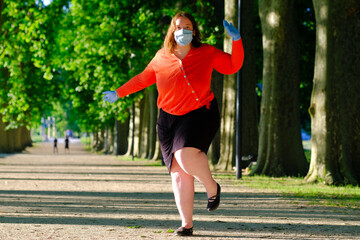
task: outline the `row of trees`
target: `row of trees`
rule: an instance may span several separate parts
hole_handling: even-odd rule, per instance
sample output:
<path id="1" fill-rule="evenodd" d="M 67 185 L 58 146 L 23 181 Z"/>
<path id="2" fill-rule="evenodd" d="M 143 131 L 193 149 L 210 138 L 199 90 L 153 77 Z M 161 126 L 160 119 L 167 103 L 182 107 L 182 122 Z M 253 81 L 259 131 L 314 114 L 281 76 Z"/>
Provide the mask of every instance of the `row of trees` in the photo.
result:
<path id="1" fill-rule="evenodd" d="M 358 110 L 360 103 L 358 94 L 360 70 L 359 49 L 358 45 L 360 24 L 360 2 L 353 0 L 345 1 L 313 0 L 316 22 L 316 44 L 313 86 L 309 111 L 312 121 L 312 149 L 310 168 L 308 172 L 300 140 L 298 114 L 298 96 L 297 91 L 299 79 L 300 63 L 298 38 L 295 30 L 293 15 L 295 1 L 273 1 L 259 0 L 259 9 L 263 39 L 264 65 L 263 71 L 264 91 L 261 104 L 261 110 L 259 142 L 259 156 L 258 163 L 252 174 L 285 175 L 305 174 L 308 181 L 323 181 L 329 184 L 351 184 L 358 185 L 360 181 L 360 160 L 359 156 L 360 136 L 359 128 L 360 114 Z"/>
<path id="2" fill-rule="evenodd" d="M 1 15 L 0 92 L 0 151 L 7 152 L 21 149 L 30 143 L 29 129 L 60 104 L 64 109 L 69 123 L 76 123 L 83 132 L 93 132 L 93 149 L 120 154 L 133 154 L 138 157 L 160 160 L 161 156 L 156 135 L 156 122 L 158 111 L 156 107 L 157 92 L 154 86 L 141 92 L 124 98 L 111 106 L 101 100 L 103 90 L 115 89 L 143 70 L 161 46 L 171 17 L 179 10 L 187 11 L 195 15 L 201 29 L 204 41 L 230 52 L 231 40 L 224 32 L 221 23 L 224 18 L 237 24 L 237 0 L 213 1 L 208 0 L 186 1 L 169 1 L 53 0 L 50 5 L 44 6 L 41 1 L 18 1 L 0 0 Z M 305 176 L 310 181 L 323 181 L 329 184 L 360 184 L 360 162 L 359 155 L 360 135 L 359 114 L 360 99 L 356 92 L 359 87 L 359 53 L 360 3 L 355 0 L 342 1 L 316 0 L 298 1 L 294 0 L 280 1 L 242 1 L 241 26 L 246 58 L 241 72 L 242 84 L 242 140 L 243 155 L 258 156 L 257 164 L 251 174 Z M 224 76 L 214 72 L 212 88 L 220 104 L 222 119 L 221 128 L 210 149 L 209 158 L 213 167 L 222 170 L 231 170 L 235 163 L 235 117 L 236 75 Z M 306 128 L 307 110 L 310 102 L 312 153 L 310 167 L 305 158 L 300 135 L 301 127 Z M 262 92 L 255 86 L 262 82 Z"/>

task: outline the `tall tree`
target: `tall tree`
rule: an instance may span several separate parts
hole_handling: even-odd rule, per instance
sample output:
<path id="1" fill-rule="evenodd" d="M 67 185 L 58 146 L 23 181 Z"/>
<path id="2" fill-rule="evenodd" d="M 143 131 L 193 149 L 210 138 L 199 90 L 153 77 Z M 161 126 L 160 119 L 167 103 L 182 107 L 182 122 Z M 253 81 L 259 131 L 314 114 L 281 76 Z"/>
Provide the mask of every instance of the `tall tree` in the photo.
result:
<path id="1" fill-rule="evenodd" d="M 257 58 L 256 47 L 257 41 L 255 37 L 256 25 L 255 16 L 256 18 L 256 12 L 255 1 L 242 1 L 241 12 L 241 33 L 243 37 L 244 51 L 244 55 L 246 58 L 241 70 L 241 87 L 242 91 L 241 93 L 242 103 L 241 107 L 242 111 L 241 119 L 240 124 L 241 122 L 242 150 L 242 156 L 253 155 L 257 155 L 258 149 L 258 130 L 259 116 L 258 112 L 256 91 L 255 90 L 257 81 L 256 64 L 256 56 Z"/>
<path id="2" fill-rule="evenodd" d="M 258 117 L 257 102 L 255 88 L 257 79 L 255 66 L 256 64 L 255 43 L 254 39 L 255 33 L 255 6 L 254 1 L 244 1 L 241 7 L 241 21 L 242 25 L 241 29 L 243 38 L 245 59 L 241 74 L 242 94 L 241 92 L 242 103 L 241 107 L 242 113 L 240 121 L 241 125 L 240 133 L 242 137 L 242 155 L 257 155 L 258 139 Z M 236 114 L 237 80 L 236 74 L 224 76 L 224 85 L 222 97 L 222 111 L 220 160 L 216 166 L 220 169 L 230 170 L 235 164 L 235 142 Z M 230 21 L 236 26 L 238 23 L 238 1 L 234 0 L 225 0 L 225 18 Z M 224 43 L 224 50 L 231 53 L 232 42 L 231 38 L 225 34 Z"/>
<path id="3" fill-rule="evenodd" d="M 216 71 L 213 71 L 212 75 L 211 88 L 217 100 L 220 113 L 222 110 L 223 86 L 224 76 Z M 221 152 L 220 151 L 221 140 L 220 135 L 220 131 L 218 131 L 213 140 L 208 152 L 208 157 L 209 163 L 211 167 L 215 167 L 219 160 Z M 209 8 L 203 9 L 205 15 L 209 15 L 214 16 L 210 19 L 215 22 L 213 25 L 215 26 L 221 23 L 224 18 L 225 13 L 224 8 L 224 1 L 214 1 L 214 6 L 213 12 L 205 12 Z M 213 39 L 216 40 L 214 46 L 220 49 L 223 49 L 223 31 L 220 31 L 221 27 L 214 27 L 219 31 L 213 32 Z"/>
<path id="4" fill-rule="evenodd" d="M 220 158 L 216 167 L 222 170 L 231 170 L 235 160 L 235 134 L 236 112 L 236 73 L 231 75 L 224 75 L 222 107 L 220 133 L 221 137 L 220 150 Z M 237 0 L 225 0 L 225 19 L 230 22 L 237 26 L 237 13 L 238 7 Z M 227 34 L 225 34 L 224 41 L 224 51 L 231 53 L 232 43 L 232 38 Z"/>
<path id="5" fill-rule="evenodd" d="M 5 0 L 0 2 L 1 13 L 0 28 L 0 49 L 2 49 L 0 57 L 0 78 L 1 82 L 0 95 L 0 106 L 1 118 L 6 124 L 7 143 L 8 148 L 7 152 L 22 150 L 26 146 L 30 144 L 28 136 L 29 134 L 29 128 L 33 122 L 40 120 L 42 113 L 47 109 L 51 109 L 51 101 L 56 98 L 57 94 L 56 87 L 56 79 L 49 61 L 49 54 L 51 50 L 54 35 L 52 31 L 59 19 L 59 14 L 62 10 L 62 4 L 54 4 L 55 9 L 45 9 L 42 4 L 35 0 L 29 1 L 13 1 Z M 61 3 L 62 0 L 53 0 L 57 3 Z M 23 141 L 26 137 L 27 141 Z"/>
<path id="6" fill-rule="evenodd" d="M 274 1 L 259 0 L 259 11 L 263 36 L 263 93 L 261 103 L 260 131 L 259 140 L 258 160 L 256 166 L 250 174 L 263 174 L 272 176 L 295 175 L 305 175 L 308 168 L 301 142 L 299 108 L 298 96 L 299 84 L 299 51 L 297 41 L 296 27 L 294 23 L 293 12 L 294 0 L 290 0 L 282 1 L 278 0 Z"/>
<path id="7" fill-rule="evenodd" d="M 306 177 L 307 181 L 320 181 L 330 184 L 360 184 L 360 113 L 359 109 L 360 103 L 360 96 L 358 92 L 360 88 L 360 44 L 360 2 L 356 0 L 341 1 L 337 0 L 313 0 L 316 22 L 316 51 L 313 89 L 309 111 L 312 119 L 312 151 L 310 169 Z"/>

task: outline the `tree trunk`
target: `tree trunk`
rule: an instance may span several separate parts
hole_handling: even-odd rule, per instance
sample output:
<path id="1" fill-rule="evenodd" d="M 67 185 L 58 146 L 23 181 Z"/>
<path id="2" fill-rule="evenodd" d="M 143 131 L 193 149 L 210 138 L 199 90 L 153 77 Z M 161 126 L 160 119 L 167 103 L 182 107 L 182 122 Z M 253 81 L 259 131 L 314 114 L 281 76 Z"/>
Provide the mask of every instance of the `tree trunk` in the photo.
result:
<path id="1" fill-rule="evenodd" d="M 242 111 L 241 119 L 242 151 L 242 155 L 245 156 L 251 155 L 256 156 L 258 152 L 258 128 L 259 120 L 257 102 L 256 85 L 257 81 L 256 70 L 256 45 L 257 41 L 255 39 L 255 16 L 256 10 L 254 1 L 242 1 L 241 12 L 241 34 L 243 36 L 244 51 L 244 55 L 246 58 L 241 70 L 241 74 L 242 94 L 241 92 L 242 103 L 241 107 Z"/>
<path id="2" fill-rule="evenodd" d="M 108 130 L 109 132 L 108 137 L 108 141 L 109 147 L 108 152 L 109 154 L 114 153 L 115 136 L 114 126 L 115 125 L 110 125 L 109 129 Z"/>
<path id="3" fill-rule="evenodd" d="M 2 114 L 0 114 L 0 153 L 7 153 L 8 151 L 8 141 L 7 134 L 5 130 L 6 125 L 5 124 L 2 120 Z"/>
<path id="4" fill-rule="evenodd" d="M 155 145 L 155 149 L 154 154 L 151 160 L 160 160 L 162 159 L 162 155 L 160 146 L 160 142 L 157 140 Z"/>
<path id="5" fill-rule="evenodd" d="M 21 138 L 21 128 L 19 127 L 15 129 L 14 130 L 14 151 L 17 152 L 21 152 L 23 149 Z"/>
<path id="6" fill-rule="evenodd" d="M 15 150 L 15 138 L 14 129 L 10 129 L 6 131 L 5 130 L 7 137 L 7 147 L 6 152 L 9 153 L 13 153 Z"/>
<path id="7" fill-rule="evenodd" d="M 117 130 L 115 132 L 117 135 L 115 144 L 117 144 L 117 146 L 115 148 L 115 154 L 118 155 L 122 155 L 126 154 L 128 148 L 129 142 L 128 143 L 129 131 L 130 130 L 129 127 L 130 117 L 129 117 L 125 119 L 127 120 L 121 121 L 115 120 L 116 122 L 116 126 Z"/>
<path id="8" fill-rule="evenodd" d="M 129 145 L 128 150 L 126 155 L 129 155 L 139 157 L 140 151 L 139 152 L 140 144 L 139 146 L 140 132 L 140 106 L 141 100 L 137 99 L 133 104 L 131 112 L 131 117 L 129 135 Z"/>
<path id="9" fill-rule="evenodd" d="M 108 129 L 107 124 L 105 124 L 104 135 L 104 150 L 105 154 L 107 154 L 109 150 L 109 133 Z"/>
<path id="10" fill-rule="evenodd" d="M 312 182 L 319 181 L 329 184 L 347 184 L 360 185 L 360 180 L 360 113 L 359 109 L 360 103 L 360 96 L 358 92 L 360 88 L 360 58 L 360 34 L 360 2 L 356 0 L 341 1 L 337 0 L 313 0 L 316 22 L 316 50 L 313 89 L 309 111 L 312 119 L 312 151 L 310 168 L 305 180 Z"/>
<path id="11" fill-rule="evenodd" d="M 149 112 L 150 116 L 149 117 L 149 125 L 148 144 L 148 153 L 147 157 L 148 159 L 152 159 L 154 157 L 156 150 L 157 134 L 156 130 L 158 114 L 157 103 L 157 91 L 158 90 L 154 89 L 150 91 L 149 92 Z"/>
<path id="12" fill-rule="evenodd" d="M 219 110 L 221 113 L 222 111 L 222 105 L 223 89 L 223 85 L 224 77 L 225 76 L 215 71 L 212 73 L 212 77 L 211 88 L 218 102 Z M 220 150 L 221 138 L 220 131 L 218 131 L 215 136 L 210 146 L 208 153 L 208 157 L 209 163 L 212 168 L 216 168 L 216 166 L 220 158 L 221 154 Z"/>
<path id="13" fill-rule="evenodd" d="M 155 153 L 155 150 L 157 138 L 156 130 L 157 118 L 157 108 L 156 103 L 157 97 L 157 93 L 155 89 L 148 89 L 143 91 L 144 97 L 140 100 L 138 112 L 139 110 L 139 123 L 138 140 L 139 138 L 138 147 L 138 152 L 139 150 L 138 157 L 146 159 L 152 159 Z"/>
<path id="14" fill-rule="evenodd" d="M 98 142 L 97 146 L 96 151 L 99 151 L 97 152 L 104 150 L 105 142 L 105 130 L 101 128 L 99 132 L 98 130 Z"/>
<path id="15" fill-rule="evenodd" d="M 129 122 L 128 147 L 126 154 L 127 156 L 133 155 L 134 148 L 135 136 L 135 102 L 134 102 L 131 107 L 129 118 Z"/>
<path id="16" fill-rule="evenodd" d="M 139 157 L 143 159 L 147 157 L 149 147 L 148 142 L 149 136 L 150 115 L 149 102 L 149 91 L 145 89 L 144 93 L 144 97 L 140 100 L 140 112 L 139 122 L 140 120 L 139 129 Z"/>
<path id="17" fill-rule="evenodd" d="M 220 149 L 221 153 L 220 158 L 216 167 L 221 170 L 231 170 L 234 164 L 235 160 L 235 134 L 236 112 L 236 73 L 231 75 L 224 75 L 223 91 L 223 95 L 221 117 L 221 121 L 220 132 L 221 138 Z M 237 26 L 237 10 L 238 5 L 236 0 L 225 0 L 225 19 L 230 22 Z M 232 43 L 232 39 L 226 32 L 224 40 L 224 48 L 225 52 L 231 53 Z"/>
<path id="18" fill-rule="evenodd" d="M 259 9 L 263 38 L 263 55 L 264 59 L 263 74 L 263 94 L 261 104 L 260 128 L 258 157 L 257 164 L 251 174 L 258 174 L 272 176 L 279 176 L 290 175 L 292 176 L 305 175 L 308 167 L 302 146 L 301 135 L 298 93 L 299 89 L 299 56 L 296 31 L 296 26 L 293 17 L 293 12 L 294 0 L 278 1 L 259 0 Z"/>
<path id="19" fill-rule="evenodd" d="M 92 145 L 92 151 L 95 152 L 97 148 L 98 142 L 98 132 L 96 131 L 93 132 Z"/>
<path id="20" fill-rule="evenodd" d="M 135 102 L 135 113 L 134 118 L 135 116 L 134 131 L 134 141 L 133 156 L 138 157 L 140 158 L 141 156 L 141 150 L 140 152 L 141 146 L 141 136 L 142 138 L 141 129 L 141 107 L 142 101 L 143 100 L 139 99 Z"/>
<path id="21" fill-rule="evenodd" d="M 99 129 L 101 130 L 96 130 L 94 133 L 94 137 L 93 144 L 92 148 L 94 152 L 95 151 L 98 152 L 104 149 L 104 129 Z"/>
<path id="22" fill-rule="evenodd" d="M 221 114 L 222 105 L 223 89 L 224 75 L 216 71 L 213 71 L 212 75 L 211 88 L 217 100 L 219 108 Z M 209 164 L 212 168 L 215 168 L 220 158 L 221 153 L 220 150 L 221 139 L 220 136 L 220 129 L 216 134 L 211 144 L 207 155 Z M 224 18 L 225 14 L 224 5 L 224 1 L 214 1 L 213 3 L 216 13 L 213 20 L 220 24 Z M 223 49 L 224 41 L 217 41 L 215 47 L 219 49 Z"/>
<path id="23" fill-rule="evenodd" d="M 22 149 L 25 149 L 27 147 L 32 146 L 31 133 L 31 131 L 24 126 L 19 127 L 21 128 L 21 141 Z"/>

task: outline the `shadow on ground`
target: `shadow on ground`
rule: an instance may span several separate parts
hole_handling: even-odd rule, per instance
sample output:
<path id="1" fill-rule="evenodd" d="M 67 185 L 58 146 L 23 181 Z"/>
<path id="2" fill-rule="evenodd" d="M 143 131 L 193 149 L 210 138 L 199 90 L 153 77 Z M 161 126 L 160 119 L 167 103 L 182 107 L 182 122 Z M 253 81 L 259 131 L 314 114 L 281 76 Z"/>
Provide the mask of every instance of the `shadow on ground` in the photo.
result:
<path id="1" fill-rule="evenodd" d="M 49 144 L 44 144 L 26 154 L 4 155 L 0 160 L 0 226 L 11 234 L 19 228 L 22 235 L 42 232 L 45 237 L 51 227 L 56 225 L 54 232 L 58 229 L 64 229 L 62 235 L 71 229 L 76 232 L 83 230 L 81 239 L 95 239 L 94 235 L 101 231 L 117 232 L 124 235 L 124 229 L 140 229 L 136 236 L 142 236 L 147 229 L 151 229 L 147 236 L 155 235 L 152 239 L 160 238 L 155 232 L 178 227 L 180 223 L 171 188 L 170 178 L 165 167 L 144 166 L 143 163 L 122 161 L 112 156 L 81 154 L 81 146 L 75 146 L 78 154 L 56 155 L 49 153 Z M 298 198 L 287 198 L 271 193 L 257 192 L 242 186 L 234 186 L 230 181 L 219 180 L 223 189 L 221 207 L 212 213 L 206 211 L 206 195 L 203 188 L 197 182 L 194 206 L 194 220 L 198 238 L 225 239 L 235 238 L 252 239 L 262 238 L 281 239 L 303 238 L 308 239 L 356 239 L 360 234 L 360 211 L 341 208 L 322 207 L 310 205 Z M 162 234 L 163 239 L 168 239 L 170 235 Z M 27 226 L 32 226 L 30 233 Z"/>

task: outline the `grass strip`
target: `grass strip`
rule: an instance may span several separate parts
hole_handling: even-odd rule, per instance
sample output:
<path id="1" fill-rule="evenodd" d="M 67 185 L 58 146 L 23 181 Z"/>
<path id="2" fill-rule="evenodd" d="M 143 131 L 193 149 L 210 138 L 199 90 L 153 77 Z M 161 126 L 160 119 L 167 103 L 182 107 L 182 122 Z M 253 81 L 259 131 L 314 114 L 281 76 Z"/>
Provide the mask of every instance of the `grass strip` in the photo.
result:
<path id="1" fill-rule="evenodd" d="M 311 204 L 316 205 L 321 205 L 337 207 L 344 207 L 354 209 L 360 209 L 360 187 L 348 185 L 346 186 L 331 186 L 320 183 L 307 183 L 303 178 L 287 177 L 278 177 L 280 178 L 261 176 L 243 176 L 241 180 L 236 180 L 234 175 L 216 175 L 217 178 L 224 178 L 233 179 L 234 185 L 243 185 L 255 189 L 260 189 L 283 194 L 284 196 L 300 198 L 306 200 Z"/>

